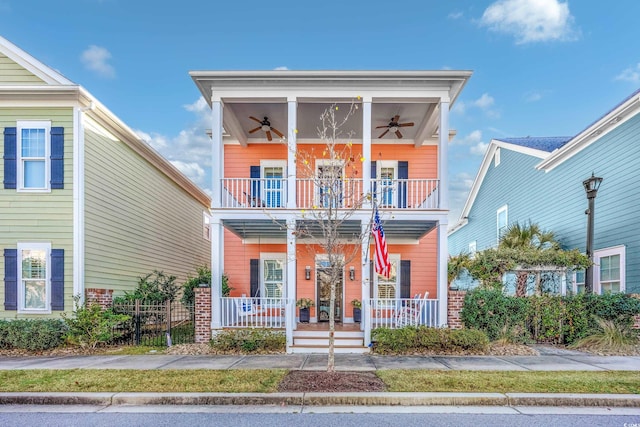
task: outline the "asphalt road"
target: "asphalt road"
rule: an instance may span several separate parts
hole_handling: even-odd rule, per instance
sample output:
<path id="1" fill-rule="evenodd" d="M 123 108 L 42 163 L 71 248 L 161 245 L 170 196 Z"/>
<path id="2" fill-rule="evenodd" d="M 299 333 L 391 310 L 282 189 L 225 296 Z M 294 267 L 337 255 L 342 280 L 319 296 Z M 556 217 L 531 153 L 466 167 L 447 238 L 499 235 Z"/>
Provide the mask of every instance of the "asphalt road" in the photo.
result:
<path id="1" fill-rule="evenodd" d="M 123 412 L 95 412 L 89 407 L 13 407 L 7 406 L 0 409 L 0 426 L 21 426 L 58 427 L 89 426 L 96 427 L 129 426 L 176 427 L 180 426 L 269 427 L 295 426 L 300 427 L 334 426 L 344 427 L 361 426 L 374 427 L 383 426 L 418 427 L 431 426 L 456 427 L 465 426 L 520 427 L 549 426 L 559 427 L 570 426 L 603 426 L 640 427 L 640 414 L 637 409 L 615 408 L 522 408 L 490 407 L 478 409 L 453 407 L 381 408 L 376 414 L 377 408 L 356 407 L 346 408 L 306 408 L 305 411 L 320 411 L 328 413 L 270 413 L 287 410 L 282 408 L 230 407 L 190 407 L 158 408 L 140 407 L 120 408 Z"/>

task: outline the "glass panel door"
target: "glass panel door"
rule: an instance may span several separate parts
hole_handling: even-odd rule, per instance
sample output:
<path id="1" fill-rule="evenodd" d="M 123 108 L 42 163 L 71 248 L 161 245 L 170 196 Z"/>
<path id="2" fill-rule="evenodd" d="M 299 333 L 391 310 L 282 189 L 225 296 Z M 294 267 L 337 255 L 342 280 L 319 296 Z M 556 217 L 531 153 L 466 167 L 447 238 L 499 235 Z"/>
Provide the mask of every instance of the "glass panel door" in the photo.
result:
<path id="1" fill-rule="evenodd" d="M 331 284 L 330 271 L 328 268 L 316 267 L 317 285 L 317 291 L 318 299 L 317 304 L 318 322 L 329 322 Z M 335 286 L 335 322 L 341 322 L 342 318 L 342 305 L 343 279 L 341 276 Z"/>
<path id="2" fill-rule="evenodd" d="M 282 203 L 283 197 L 282 193 L 283 189 L 282 186 L 282 181 L 284 177 L 284 172 L 282 167 L 264 167 L 263 172 L 263 177 L 265 178 L 264 199 L 266 202 L 266 207 L 282 207 Z"/>

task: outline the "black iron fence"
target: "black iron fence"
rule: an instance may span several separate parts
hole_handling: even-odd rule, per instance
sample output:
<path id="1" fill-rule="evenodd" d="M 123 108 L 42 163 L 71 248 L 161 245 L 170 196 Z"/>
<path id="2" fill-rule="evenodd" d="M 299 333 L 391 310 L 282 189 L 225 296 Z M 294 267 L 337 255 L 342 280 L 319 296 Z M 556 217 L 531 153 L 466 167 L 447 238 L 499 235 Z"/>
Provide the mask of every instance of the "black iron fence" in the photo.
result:
<path id="1" fill-rule="evenodd" d="M 112 305 L 114 312 L 131 316 L 130 321 L 118 327 L 119 343 L 123 344 L 157 346 L 169 346 L 176 344 L 191 343 L 195 342 L 195 313 L 193 305 L 186 305 L 179 301 L 145 302 L 139 300 L 134 301 L 116 302 Z"/>

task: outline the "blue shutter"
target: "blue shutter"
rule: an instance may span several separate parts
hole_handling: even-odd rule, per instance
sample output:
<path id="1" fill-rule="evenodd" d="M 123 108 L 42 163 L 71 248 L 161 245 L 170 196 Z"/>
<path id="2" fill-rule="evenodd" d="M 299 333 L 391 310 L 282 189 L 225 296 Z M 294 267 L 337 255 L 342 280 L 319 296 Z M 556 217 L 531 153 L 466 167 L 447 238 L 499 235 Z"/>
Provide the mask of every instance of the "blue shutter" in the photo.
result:
<path id="1" fill-rule="evenodd" d="M 377 176 L 377 168 L 376 161 L 372 161 L 371 164 L 371 170 L 372 190 L 372 196 L 374 200 L 376 198 L 377 186 L 375 180 Z"/>
<path id="2" fill-rule="evenodd" d="M 17 310 L 17 266 L 18 268 L 17 259 L 17 249 L 4 249 L 5 280 L 5 301 L 4 305 L 6 310 Z"/>
<path id="3" fill-rule="evenodd" d="M 408 169 L 408 161 L 398 161 L 398 180 L 406 180 L 398 182 L 398 208 L 407 208 L 407 189 Z"/>
<path id="4" fill-rule="evenodd" d="M 64 310 L 64 249 L 51 249 L 51 310 Z"/>
<path id="5" fill-rule="evenodd" d="M 401 260 L 400 265 L 400 298 L 411 298 L 411 291 L 410 287 L 411 281 L 411 260 Z"/>
<path id="6" fill-rule="evenodd" d="M 250 166 L 251 190 L 251 194 L 252 198 L 256 200 L 260 198 L 260 166 Z"/>
<path id="7" fill-rule="evenodd" d="M 259 278 L 259 259 L 250 259 L 250 297 L 260 297 Z"/>
<path id="8" fill-rule="evenodd" d="M 64 189 L 64 127 L 51 127 L 51 150 L 50 154 L 51 164 L 51 189 Z"/>
<path id="9" fill-rule="evenodd" d="M 16 137 L 17 131 L 16 127 L 6 127 L 4 130 L 4 178 L 3 180 L 5 189 L 16 189 L 16 178 L 17 174 L 16 169 L 17 161 L 16 163 L 17 153 L 17 141 Z"/>

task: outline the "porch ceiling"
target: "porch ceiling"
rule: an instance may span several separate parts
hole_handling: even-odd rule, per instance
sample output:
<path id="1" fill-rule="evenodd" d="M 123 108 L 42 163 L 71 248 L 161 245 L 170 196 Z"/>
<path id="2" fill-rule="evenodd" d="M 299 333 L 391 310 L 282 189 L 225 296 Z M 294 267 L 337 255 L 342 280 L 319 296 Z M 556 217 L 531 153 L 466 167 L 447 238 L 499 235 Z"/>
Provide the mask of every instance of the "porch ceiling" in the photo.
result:
<path id="1" fill-rule="evenodd" d="M 244 239 L 286 239 L 287 229 L 284 221 L 277 222 L 273 220 L 268 220 L 228 219 L 224 219 L 223 223 L 225 227 L 235 234 Z M 409 220 L 386 220 L 383 225 L 387 240 L 418 240 L 423 237 L 437 225 L 437 221 Z M 340 228 L 340 234 L 345 238 L 352 238 L 360 233 L 361 223 L 357 220 L 352 220 L 343 222 Z M 322 232 L 319 224 L 314 221 L 302 221 L 297 222 L 299 227 L 306 229 L 308 236 L 320 236 Z"/>

